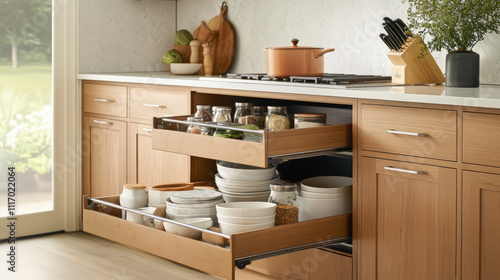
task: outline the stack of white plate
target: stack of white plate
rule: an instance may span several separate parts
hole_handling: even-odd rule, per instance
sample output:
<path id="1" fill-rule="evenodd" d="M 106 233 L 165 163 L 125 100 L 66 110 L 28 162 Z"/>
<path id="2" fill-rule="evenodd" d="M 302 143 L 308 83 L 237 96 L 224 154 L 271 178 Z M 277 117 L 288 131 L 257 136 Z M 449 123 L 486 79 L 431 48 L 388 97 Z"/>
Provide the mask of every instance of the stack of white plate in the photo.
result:
<path id="1" fill-rule="evenodd" d="M 215 181 L 219 190 L 223 195 L 225 202 L 231 202 L 254 201 L 267 201 L 269 197 L 270 191 L 269 185 L 275 183 L 279 182 L 280 178 L 279 172 L 276 171 L 276 167 L 265 168 L 261 168 L 225 162 L 217 162 L 217 168 L 219 173 L 215 175 Z"/>
<path id="2" fill-rule="evenodd" d="M 168 219 L 177 219 L 196 218 L 207 217 L 212 218 L 214 225 L 217 225 L 217 221 L 215 205 L 223 202 L 221 193 L 215 190 L 203 189 L 194 189 L 196 190 L 177 192 L 173 193 L 166 201 L 166 214 Z"/>
<path id="3" fill-rule="evenodd" d="M 272 203 L 251 201 L 252 202 L 238 202 L 224 203 L 216 205 L 217 212 L 217 216 L 222 233 L 230 235 L 243 232 L 266 228 L 274 226 L 275 222 L 276 204 Z"/>
<path id="4" fill-rule="evenodd" d="M 303 221 L 325 217 L 343 214 L 352 212 L 352 177 L 334 176 L 320 176 L 306 179 L 301 182 L 298 199 L 299 205 L 299 221 Z"/>

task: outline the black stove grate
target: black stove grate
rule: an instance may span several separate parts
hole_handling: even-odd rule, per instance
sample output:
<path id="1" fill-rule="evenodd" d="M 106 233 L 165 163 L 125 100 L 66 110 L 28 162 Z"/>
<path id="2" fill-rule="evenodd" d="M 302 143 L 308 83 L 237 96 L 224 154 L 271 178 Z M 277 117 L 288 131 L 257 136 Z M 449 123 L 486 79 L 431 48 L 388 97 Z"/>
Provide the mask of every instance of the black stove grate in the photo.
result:
<path id="1" fill-rule="evenodd" d="M 235 73 L 229 73 L 225 75 L 220 75 L 221 78 L 251 80 L 273 81 L 294 82 L 308 83 L 321 84 L 331 84 L 335 85 L 342 84 L 365 83 L 384 82 L 390 82 L 392 78 L 391 76 L 367 75 L 343 74 L 327 73 L 322 76 L 318 77 L 314 77 L 292 76 L 288 78 L 280 78 L 272 77 L 262 73 L 241 74 Z"/>

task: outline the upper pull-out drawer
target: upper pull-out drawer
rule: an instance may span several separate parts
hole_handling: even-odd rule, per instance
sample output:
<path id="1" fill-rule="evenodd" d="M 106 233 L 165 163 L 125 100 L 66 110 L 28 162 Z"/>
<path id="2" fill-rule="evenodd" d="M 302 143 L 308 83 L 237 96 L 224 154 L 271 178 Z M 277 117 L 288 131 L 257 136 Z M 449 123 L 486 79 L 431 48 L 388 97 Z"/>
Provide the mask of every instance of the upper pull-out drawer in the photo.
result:
<path id="1" fill-rule="evenodd" d="M 130 117 L 134 118 L 150 120 L 155 116 L 176 115 L 190 114 L 190 93 L 188 89 L 179 87 L 171 87 L 167 86 L 161 87 L 130 87 Z"/>
<path id="2" fill-rule="evenodd" d="M 92 84 L 85 83 L 83 86 L 83 108 L 84 112 L 126 117 L 127 111 L 127 86 Z"/>
<path id="3" fill-rule="evenodd" d="M 391 106 L 363 104 L 361 110 L 362 131 L 361 135 L 362 149 L 367 150 L 422 157 L 456 161 L 457 157 L 457 112 L 452 110 L 423 109 Z"/>
<path id="4" fill-rule="evenodd" d="M 171 124 L 170 129 L 159 129 L 158 123 L 162 123 L 161 118 L 157 118 L 154 122 L 155 129 L 153 129 L 153 149 L 154 149 L 212 159 L 225 161 L 261 167 L 268 167 L 268 158 L 302 153 L 347 147 L 352 146 L 352 124 L 330 125 L 319 127 L 273 131 L 264 130 L 262 133 L 262 142 L 256 142 L 223 138 L 219 137 L 186 133 L 181 131 L 173 130 L 176 126 Z M 168 119 L 177 120 L 185 120 L 187 116 L 176 116 Z"/>
<path id="5" fill-rule="evenodd" d="M 498 147 L 500 136 L 500 115 L 495 114 L 479 113 L 463 112 L 463 162 L 500 167 L 500 150 Z"/>

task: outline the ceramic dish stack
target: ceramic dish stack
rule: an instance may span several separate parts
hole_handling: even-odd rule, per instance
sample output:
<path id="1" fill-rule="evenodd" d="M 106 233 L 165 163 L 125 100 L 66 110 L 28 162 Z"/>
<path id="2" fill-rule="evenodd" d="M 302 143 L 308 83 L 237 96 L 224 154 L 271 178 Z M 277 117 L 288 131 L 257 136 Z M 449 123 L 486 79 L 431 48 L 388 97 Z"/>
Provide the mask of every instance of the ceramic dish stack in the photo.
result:
<path id="1" fill-rule="evenodd" d="M 214 225 L 217 225 L 216 209 L 215 208 L 216 205 L 223 202 L 221 193 L 215 190 L 203 189 L 193 189 L 195 190 L 176 192 L 171 194 L 170 198 L 166 199 L 166 212 L 167 218 L 175 220 L 179 219 L 196 218 L 200 218 L 207 217 L 212 219 Z"/>
<path id="2" fill-rule="evenodd" d="M 334 176 L 320 176 L 305 179 L 301 182 L 298 199 L 299 207 L 299 221 L 303 221 L 331 216 L 344 214 L 352 212 L 352 177 Z"/>
<path id="3" fill-rule="evenodd" d="M 264 168 L 260 168 L 220 161 L 217 164 L 217 168 L 219 173 L 215 175 L 215 181 L 219 190 L 223 195 L 225 202 L 261 201 L 267 202 L 269 197 L 270 191 L 269 185 L 275 183 L 279 182 L 280 178 L 279 172 L 276 171 L 276 167 Z"/>
<path id="4" fill-rule="evenodd" d="M 216 205 L 217 216 L 222 233 L 230 235 L 243 232 L 266 228 L 274 226 L 275 222 L 276 208 L 276 204 L 272 203 L 251 201 L 252 202 L 237 202 L 223 203 Z"/>

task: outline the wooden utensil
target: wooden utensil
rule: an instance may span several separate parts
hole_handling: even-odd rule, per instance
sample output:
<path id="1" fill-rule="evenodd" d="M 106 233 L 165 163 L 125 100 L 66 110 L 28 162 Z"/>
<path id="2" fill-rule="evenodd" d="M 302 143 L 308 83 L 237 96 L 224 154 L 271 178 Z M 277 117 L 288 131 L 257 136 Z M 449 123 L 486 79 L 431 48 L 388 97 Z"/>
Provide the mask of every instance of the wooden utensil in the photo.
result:
<path id="1" fill-rule="evenodd" d="M 213 60 L 211 54 L 211 48 L 210 43 L 204 43 L 202 44 L 203 50 L 203 54 L 204 58 L 203 65 L 205 76 L 211 76 L 213 72 Z"/>
<path id="2" fill-rule="evenodd" d="M 234 49 L 235 39 L 234 28 L 232 24 L 226 19 L 228 8 L 226 2 L 222 2 L 221 11 L 219 15 L 211 19 L 207 25 L 209 29 L 218 32 L 218 37 L 215 43 L 212 47 L 216 52 L 212 51 L 214 64 L 213 70 L 213 74 L 219 74 L 226 73 L 231 65 L 234 57 Z"/>
<path id="3" fill-rule="evenodd" d="M 197 40 L 192 40 L 190 43 L 191 50 L 190 63 L 199 63 L 201 62 L 200 55 L 199 57 L 201 43 Z"/>
<path id="4" fill-rule="evenodd" d="M 195 30 L 193 34 L 193 38 L 197 40 L 201 43 L 212 43 L 214 42 L 217 35 L 217 32 L 209 29 L 207 25 L 204 21 L 201 21 L 201 23 L 199 27 Z M 203 75 L 204 73 L 204 69 L 203 67 L 195 74 Z M 203 56 L 203 49 L 199 47 L 199 57 L 202 58 Z M 212 47 L 211 54 L 212 59 L 215 55 L 215 48 Z"/>

